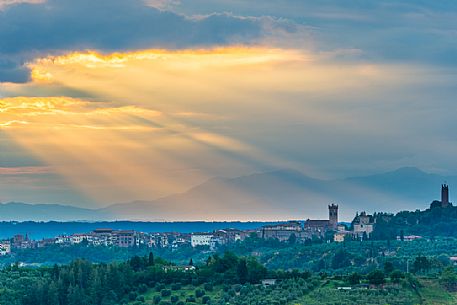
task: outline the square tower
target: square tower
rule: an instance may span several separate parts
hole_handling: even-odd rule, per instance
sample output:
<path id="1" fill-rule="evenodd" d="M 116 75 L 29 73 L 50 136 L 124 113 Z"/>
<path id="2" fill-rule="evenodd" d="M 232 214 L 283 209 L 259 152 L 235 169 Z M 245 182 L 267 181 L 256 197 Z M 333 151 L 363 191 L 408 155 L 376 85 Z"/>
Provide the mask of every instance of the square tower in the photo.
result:
<path id="1" fill-rule="evenodd" d="M 328 206 L 329 212 L 329 223 L 332 228 L 336 229 L 338 224 L 338 205 L 334 204 L 332 204 Z"/>
<path id="2" fill-rule="evenodd" d="M 442 184 L 441 193 L 441 207 L 448 207 L 449 205 L 449 189 L 447 184 Z"/>

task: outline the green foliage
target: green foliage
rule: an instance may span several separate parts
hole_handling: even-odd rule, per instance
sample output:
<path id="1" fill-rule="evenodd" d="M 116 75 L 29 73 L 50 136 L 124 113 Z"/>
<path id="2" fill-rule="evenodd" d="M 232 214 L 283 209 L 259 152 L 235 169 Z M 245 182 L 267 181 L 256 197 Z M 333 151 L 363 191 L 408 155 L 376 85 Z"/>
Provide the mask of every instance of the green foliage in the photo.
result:
<path id="1" fill-rule="evenodd" d="M 378 269 L 377 269 L 375 270 L 374 270 L 367 275 L 367 278 L 370 284 L 376 285 L 380 285 L 385 283 L 385 275 L 383 271 Z"/>
<path id="2" fill-rule="evenodd" d="M 355 273 L 350 274 L 347 279 L 349 284 L 354 285 L 359 284 L 362 278 L 362 277 L 359 273 L 353 272 Z"/>
<path id="3" fill-rule="evenodd" d="M 399 283 L 401 279 L 405 278 L 405 277 L 404 273 L 399 270 L 395 270 L 391 272 L 390 277 L 391 281 L 394 283 Z"/>
<path id="4" fill-rule="evenodd" d="M 160 293 L 162 297 L 166 297 L 171 295 L 171 291 L 168 289 L 162 289 Z"/>
<path id="5" fill-rule="evenodd" d="M 351 264 L 350 259 L 350 254 L 346 251 L 343 249 L 341 248 L 337 250 L 333 257 L 331 265 L 333 269 L 338 269 L 346 267 L 350 265 Z"/>
<path id="6" fill-rule="evenodd" d="M 457 291 L 457 273 L 456 273 L 454 268 L 452 267 L 448 267 L 444 269 L 440 278 L 440 282 L 447 290 L 452 291 Z"/>
<path id="7" fill-rule="evenodd" d="M 413 266 L 413 272 L 416 273 L 426 273 L 430 270 L 431 266 L 431 262 L 424 256 L 417 256 L 414 261 Z"/>
<path id="8" fill-rule="evenodd" d="M 395 239 L 397 235 L 403 240 L 405 234 L 419 235 L 432 237 L 433 236 L 450 236 L 457 237 L 457 207 L 453 207 L 441 208 L 441 204 L 438 200 L 431 203 L 430 208 L 423 211 L 404 211 L 400 212 L 395 215 L 391 215 L 383 213 L 379 213 L 376 217 L 376 224 L 375 229 L 372 235 L 372 238 L 377 239 Z"/>

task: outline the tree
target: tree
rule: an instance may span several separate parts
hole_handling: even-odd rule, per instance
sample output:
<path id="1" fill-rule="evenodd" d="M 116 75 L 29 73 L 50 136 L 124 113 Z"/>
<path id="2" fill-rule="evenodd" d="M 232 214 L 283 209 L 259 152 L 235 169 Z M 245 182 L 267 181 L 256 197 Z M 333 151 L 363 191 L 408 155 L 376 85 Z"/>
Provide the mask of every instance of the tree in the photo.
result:
<path id="1" fill-rule="evenodd" d="M 355 272 L 353 273 L 352 274 L 348 276 L 347 281 L 348 279 L 349 284 L 354 285 L 355 285 L 359 284 L 361 279 L 362 279 L 362 277 L 359 273 Z"/>
<path id="2" fill-rule="evenodd" d="M 404 239 L 404 230 L 401 230 L 400 233 L 400 239 L 403 243 Z"/>
<path id="3" fill-rule="evenodd" d="M 404 273 L 399 270 L 395 270 L 390 274 L 390 278 L 393 283 L 399 283 L 401 279 L 405 277 Z"/>
<path id="4" fill-rule="evenodd" d="M 448 290 L 453 292 L 457 291 L 457 275 L 453 267 L 449 266 L 443 270 L 442 274 L 440 278 L 440 283 Z"/>
<path id="5" fill-rule="evenodd" d="M 343 249 L 341 248 L 337 250 L 332 260 L 331 265 L 333 269 L 338 269 L 346 267 L 350 265 L 351 263 L 349 257 L 349 253 Z"/>
<path id="6" fill-rule="evenodd" d="M 141 269 L 142 265 L 142 261 L 140 257 L 138 256 L 133 256 L 130 260 L 130 265 L 134 271 L 139 271 Z"/>
<path id="7" fill-rule="evenodd" d="M 189 266 L 193 266 L 194 265 L 192 257 L 191 259 L 190 257 Z"/>
<path id="8" fill-rule="evenodd" d="M 384 272 L 378 269 L 374 270 L 367 275 L 367 278 L 370 284 L 377 285 L 379 285 L 384 284 L 385 280 L 385 276 Z"/>
<path id="9" fill-rule="evenodd" d="M 243 258 L 239 260 L 239 261 L 237 269 L 237 274 L 239 281 L 241 284 L 245 284 L 248 278 L 248 272 L 247 263 L 245 258 Z"/>
<path id="10" fill-rule="evenodd" d="M 394 271 L 394 266 L 392 262 L 388 261 L 387 260 L 384 264 L 384 270 L 385 274 L 389 274 Z"/>
<path id="11" fill-rule="evenodd" d="M 414 273 L 423 272 L 428 272 L 431 266 L 431 264 L 429 260 L 424 256 L 417 256 L 413 264 L 413 269 Z"/>
<path id="12" fill-rule="evenodd" d="M 154 256 L 152 252 L 150 252 L 148 258 L 148 264 L 149 266 L 153 266 L 154 264 Z"/>

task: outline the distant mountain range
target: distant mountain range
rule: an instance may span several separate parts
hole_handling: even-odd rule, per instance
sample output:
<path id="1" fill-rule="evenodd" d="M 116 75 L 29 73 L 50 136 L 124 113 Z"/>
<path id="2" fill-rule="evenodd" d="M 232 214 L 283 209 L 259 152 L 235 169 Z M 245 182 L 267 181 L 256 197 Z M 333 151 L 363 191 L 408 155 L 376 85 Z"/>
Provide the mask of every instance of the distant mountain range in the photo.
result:
<path id="1" fill-rule="evenodd" d="M 390 172 L 367 176 L 333 180 L 320 180 L 309 177 L 298 171 L 292 170 L 280 170 L 232 178 L 213 178 L 185 192 L 150 201 L 138 201 L 116 204 L 100 209 L 85 209 L 71 206 L 52 204 L 42 204 L 10 203 L 0 204 L 0 220 L 35 221 L 55 220 L 60 221 L 85 220 L 89 221 L 104 220 L 139 220 L 143 221 L 196 220 L 214 219 L 221 220 L 273 220 L 319 218 L 327 218 L 327 204 L 335 202 L 340 205 L 340 220 L 350 220 L 356 211 L 367 210 L 368 212 L 379 211 L 395 212 L 402 210 L 425 209 L 433 199 L 439 199 L 441 185 L 445 180 L 450 186 L 451 200 L 452 202 L 452 187 L 457 181 L 457 176 L 444 176 L 427 173 L 413 167 L 406 167 Z"/>

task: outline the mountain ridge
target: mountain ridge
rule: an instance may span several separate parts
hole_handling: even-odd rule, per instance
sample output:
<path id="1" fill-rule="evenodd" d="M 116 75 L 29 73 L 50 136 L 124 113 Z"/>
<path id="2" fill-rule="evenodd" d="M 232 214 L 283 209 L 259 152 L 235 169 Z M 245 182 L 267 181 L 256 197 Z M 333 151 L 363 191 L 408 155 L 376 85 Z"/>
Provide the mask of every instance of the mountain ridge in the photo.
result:
<path id="1" fill-rule="evenodd" d="M 340 214 L 342 219 L 349 220 L 354 213 L 361 210 L 394 212 L 407 209 L 426 208 L 431 201 L 439 198 L 439 187 L 444 181 L 457 182 L 457 176 L 443 176 L 426 172 L 414 167 L 403 167 L 395 170 L 371 175 L 329 180 L 316 179 L 294 169 L 282 169 L 252 174 L 231 178 L 214 177 L 181 193 L 173 194 L 154 200 L 138 200 L 129 202 L 112 204 L 106 207 L 96 209 L 80 208 L 72 205 L 12 203 L 0 204 L 0 220 L 30 220 L 43 221 L 52 220 L 61 221 L 84 220 L 94 221 L 107 220 L 137 220 L 141 221 L 156 220 L 221 220 L 225 219 L 236 220 L 277 220 L 292 219 L 323 218 L 327 216 L 327 204 L 334 202 L 340 204 Z M 195 215 L 200 215 L 200 219 L 195 219 Z"/>

